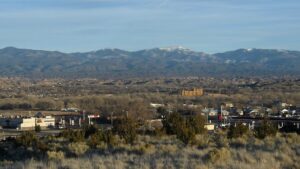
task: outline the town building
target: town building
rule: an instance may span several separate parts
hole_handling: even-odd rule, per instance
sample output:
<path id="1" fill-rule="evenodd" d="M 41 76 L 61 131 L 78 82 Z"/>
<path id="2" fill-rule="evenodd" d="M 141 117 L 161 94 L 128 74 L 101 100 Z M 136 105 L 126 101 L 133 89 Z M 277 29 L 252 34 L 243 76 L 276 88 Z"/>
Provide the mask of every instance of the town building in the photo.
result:
<path id="1" fill-rule="evenodd" d="M 194 96 L 203 96 L 204 94 L 204 90 L 201 88 L 195 88 L 192 90 L 182 90 L 181 92 L 181 96 L 193 97 Z"/>
<path id="2" fill-rule="evenodd" d="M 33 130 L 36 126 L 40 126 L 42 129 L 49 128 L 53 128 L 55 125 L 55 118 L 51 116 L 48 116 L 44 117 L 23 117 L 5 118 L 0 118 L 0 126 L 2 126 L 4 128 L 13 128 L 23 130 Z"/>

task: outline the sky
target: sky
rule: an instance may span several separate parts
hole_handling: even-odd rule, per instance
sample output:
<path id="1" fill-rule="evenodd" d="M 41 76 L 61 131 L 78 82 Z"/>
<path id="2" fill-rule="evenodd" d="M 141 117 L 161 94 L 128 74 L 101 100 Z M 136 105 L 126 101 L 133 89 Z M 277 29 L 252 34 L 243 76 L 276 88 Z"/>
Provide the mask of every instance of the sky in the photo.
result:
<path id="1" fill-rule="evenodd" d="M 220 52 L 242 48 L 258 48 L 279 49 L 300 50 L 300 0 L 295 0 L 0 0 L 0 48 L 11 46 L 22 48 L 49 50 L 56 50 L 64 52 L 84 52 L 107 48 L 116 48 L 133 51 L 158 47 L 164 47 L 180 45 L 193 50 L 211 53 Z"/>

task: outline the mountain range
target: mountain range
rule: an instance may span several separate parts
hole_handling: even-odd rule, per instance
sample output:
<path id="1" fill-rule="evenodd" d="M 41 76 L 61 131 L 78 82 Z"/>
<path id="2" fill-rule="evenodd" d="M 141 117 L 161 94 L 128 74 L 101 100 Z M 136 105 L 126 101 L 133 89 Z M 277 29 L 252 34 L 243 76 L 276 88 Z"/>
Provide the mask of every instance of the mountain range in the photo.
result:
<path id="1" fill-rule="evenodd" d="M 7 76 L 11 77 L 18 76 L 34 78 L 50 78 L 54 77 L 67 78 L 80 78 L 84 77 L 103 78 L 155 77 L 184 76 L 265 76 L 274 75 L 278 76 L 291 75 L 300 75 L 300 51 L 268 49 L 240 49 L 221 53 L 209 54 L 201 52 L 197 52 L 183 47 L 157 48 L 135 51 L 128 51 L 117 49 L 103 49 L 89 52 L 67 53 L 52 51 L 21 49 L 13 47 L 7 47 L 0 50 L 0 76 Z"/>

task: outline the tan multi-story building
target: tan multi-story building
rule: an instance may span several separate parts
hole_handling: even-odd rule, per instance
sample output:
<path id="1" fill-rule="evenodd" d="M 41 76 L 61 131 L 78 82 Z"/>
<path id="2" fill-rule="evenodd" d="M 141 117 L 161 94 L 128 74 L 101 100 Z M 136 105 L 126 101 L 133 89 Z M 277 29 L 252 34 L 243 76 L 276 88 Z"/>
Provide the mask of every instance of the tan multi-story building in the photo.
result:
<path id="1" fill-rule="evenodd" d="M 195 88 L 192 90 L 182 90 L 181 95 L 184 96 L 192 97 L 193 96 L 203 96 L 204 94 L 204 92 L 202 88 Z"/>

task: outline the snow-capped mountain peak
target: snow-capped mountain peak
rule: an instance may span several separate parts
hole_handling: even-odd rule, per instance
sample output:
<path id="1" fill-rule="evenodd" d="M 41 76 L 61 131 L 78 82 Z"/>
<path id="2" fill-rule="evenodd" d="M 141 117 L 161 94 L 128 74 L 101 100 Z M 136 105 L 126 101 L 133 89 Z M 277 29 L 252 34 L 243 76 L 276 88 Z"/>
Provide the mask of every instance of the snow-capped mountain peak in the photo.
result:
<path id="1" fill-rule="evenodd" d="M 191 50 L 182 46 L 171 46 L 169 47 L 158 48 L 161 50 L 170 51 L 180 50 L 185 51 L 191 51 Z"/>

